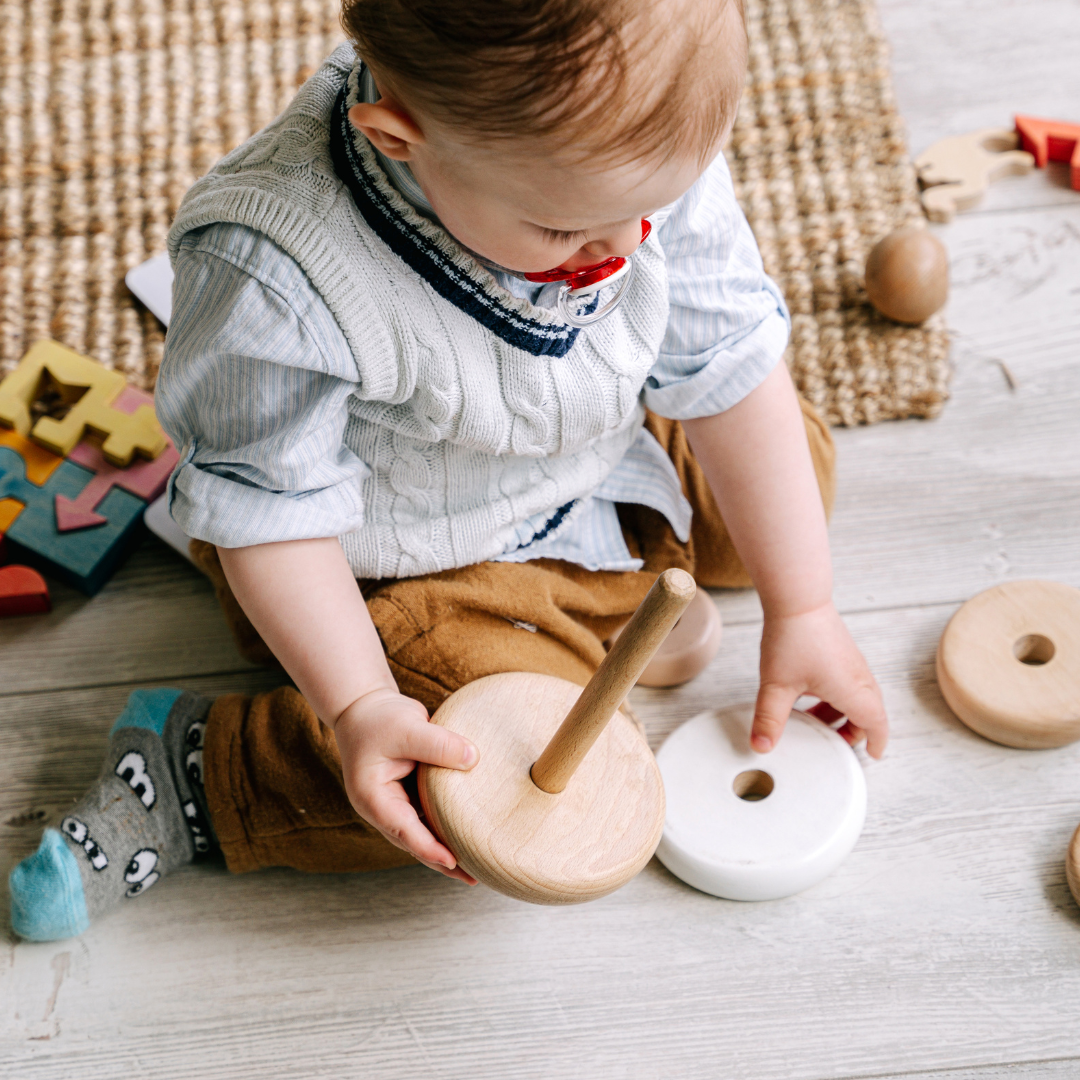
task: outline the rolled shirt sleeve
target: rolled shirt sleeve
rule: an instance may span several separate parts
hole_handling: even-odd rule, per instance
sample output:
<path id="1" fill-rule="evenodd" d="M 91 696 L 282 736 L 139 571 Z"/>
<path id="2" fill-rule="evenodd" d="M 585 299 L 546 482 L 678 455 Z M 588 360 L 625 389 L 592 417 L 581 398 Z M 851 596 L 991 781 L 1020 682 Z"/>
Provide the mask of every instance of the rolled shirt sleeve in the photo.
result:
<path id="1" fill-rule="evenodd" d="M 243 226 L 217 225 L 187 239 L 176 260 L 173 312 L 155 398 L 159 418 L 181 453 L 168 490 L 171 515 L 188 535 L 225 547 L 339 535 L 362 527 L 364 516 L 361 483 L 371 471 L 344 443 L 349 397 L 359 386 L 355 362 L 337 323 L 298 265 L 268 238 Z"/>
<path id="2" fill-rule="evenodd" d="M 664 417 L 682 420 L 717 414 L 738 403 L 764 380 L 784 354 L 790 331 L 790 319 L 780 291 L 765 273 L 757 244 L 735 197 L 730 173 L 722 153 L 674 206 L 658 228 L 658 239 L 665 253 L 669 277 L 670 319 L 660 353 L 643 390 L 646 407 Z"/>

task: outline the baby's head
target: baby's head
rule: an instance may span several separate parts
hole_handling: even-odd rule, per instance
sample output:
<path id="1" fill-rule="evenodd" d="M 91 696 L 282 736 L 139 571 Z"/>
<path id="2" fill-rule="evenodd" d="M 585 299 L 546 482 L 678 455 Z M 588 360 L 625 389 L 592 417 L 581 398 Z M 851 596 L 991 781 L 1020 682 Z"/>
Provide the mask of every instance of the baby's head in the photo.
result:
<path id="1" fill-rule="evenodd" d="M 349 119 L 388 157 L 408 162 L 442 223 L 465 246 L 500 265 L 522 272 L 581 268 L 614 255 L 630 255 L 641 240 L 640 218 L 681 197 L 718 153 L 733 124 L 747 63 L 742 0 L 473 0 L 460 4 L 437 0 L 344 0 L 343 25 L 372 71 L 382 96 L 378 103 L 354 105 Z"/>

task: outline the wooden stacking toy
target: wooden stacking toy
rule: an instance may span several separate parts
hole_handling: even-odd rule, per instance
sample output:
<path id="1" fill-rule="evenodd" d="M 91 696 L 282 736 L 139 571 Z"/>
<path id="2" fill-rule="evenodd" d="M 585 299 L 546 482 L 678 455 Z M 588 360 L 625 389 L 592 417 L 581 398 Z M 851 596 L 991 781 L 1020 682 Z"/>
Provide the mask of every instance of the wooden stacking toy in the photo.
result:
<path id="1" fill-rule="evenodd" d="M 862 769 L 850 746 L 838 733 L 813 716 L 794 710 L 778 744 L 767 756 L 754 753 L 749 745 L 754 706 L 743 705 L 699 714 L 674 731 L 656 755 L 667 794 L 666 822 L 656 855 L 673 874 L 699 890 L 728 899 L 746 901 L 776 900 L 807 889 L 832 873 L 854 847 L 864 823 L 868 796 Z"/>
<path id="2" fill-rule="evenodd" d="M 419 798 L 428 823 L 470 875 L 508 896 L 535 903 L 566 904 L 596 899 L 619 888 L 642 869 L 657 848 L 664 822 L 664 790 L 656 761 L 638 727 L 619 706 L 696 592 L 691 575 L 674 569 L 663 572 L 584 690 L 564 679 L 533 673 L 504 673 L 477 680 L 453 694 L 437 711 L 431 720 L 470 739 L 479 748 L 479 762 L 467 773 L 422 764 L 418 772 Z"/>
<path id="3" fill-rule="evenodd" d="M 722 636 L 722 621 L 715 604 L 707 592 L 698 591 L 683 614 L 647 665 L 638 679 L 638 685 L 649 687 L 672 687 L 688 682 L 702 672 L 718 653 Z M 613 644 L 622 632 L 621 628 L 610 638 Z"/>
<path id="4" fill-rule="evenodd" d="M 1078 827 L 1073 836 L 1066 858 L 1066 872 L 1068 885 L 1076 902 L 1080 905 L 1080 827 Z"/>
<path id="5" fill-rule="evenodd" d="M 1022 749 L 1042 749 L 1062 746 L 1080 738 L 1080 590 L 1057 582 L 1032 580 L 1004 583 L 977 595 L 958 610 L 944 630 L 937 652 L 937 679 L 950 709 L 969 727 L 994 742 Z"/>

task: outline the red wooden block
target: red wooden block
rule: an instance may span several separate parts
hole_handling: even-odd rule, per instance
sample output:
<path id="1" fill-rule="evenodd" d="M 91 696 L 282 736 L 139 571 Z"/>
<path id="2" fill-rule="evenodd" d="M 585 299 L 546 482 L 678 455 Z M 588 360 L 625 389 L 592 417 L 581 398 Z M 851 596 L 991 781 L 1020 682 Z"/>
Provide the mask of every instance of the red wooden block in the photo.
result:
<path id="1" fill-rule="evenodd" d="M 1018 115 L 1015 118 L 1016 131 L 1021 138 L 1023 149 L 1035 157 L 1037 167 L 1042 168 L 1050 161 L 1070 162 L 1070 180 L 1072 188 L 1080 191 L 1080 123 L 1050 120 Z"/>
<path id="2" fill-rule="evenodd" d="M 18 565 L 0 567 L 0 617 L 43 613 L 51 611 L 51 602 L 46 584 L 41 575 L 29 567 Z"/>

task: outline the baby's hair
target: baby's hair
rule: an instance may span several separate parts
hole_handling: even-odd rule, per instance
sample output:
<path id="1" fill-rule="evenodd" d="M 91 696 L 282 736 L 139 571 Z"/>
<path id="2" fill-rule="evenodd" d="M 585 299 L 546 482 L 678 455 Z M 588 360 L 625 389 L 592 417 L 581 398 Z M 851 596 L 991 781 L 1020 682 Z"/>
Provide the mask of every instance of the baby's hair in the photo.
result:
<path id="1" fill-rule="evenodd" d="M 464 4 L 439 0 L 343 0 L 343 27 L 383 88 L 410 106 L 479 140 L 537 138 L 611 160 L 664 159 L 685 153 L 703 159 L 715 146 L 738 105 L 746 53 L 741 0 L 468 0 Z M 721 41 L 720 28 L 729 3 L 738 9 L 736 41 Z"/>

